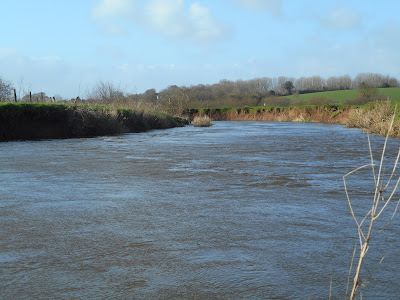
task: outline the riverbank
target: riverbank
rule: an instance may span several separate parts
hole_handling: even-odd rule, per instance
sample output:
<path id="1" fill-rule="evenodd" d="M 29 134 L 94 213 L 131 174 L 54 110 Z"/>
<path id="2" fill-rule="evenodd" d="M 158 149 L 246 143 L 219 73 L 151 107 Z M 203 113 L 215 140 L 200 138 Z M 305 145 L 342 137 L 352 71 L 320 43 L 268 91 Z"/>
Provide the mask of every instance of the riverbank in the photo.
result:
<path id="1" fill-rule="evenodd" d="M 103 106 L 72 105 L 62 104 L 0 103 L 0 141 L 49 139 L 60 138 L 68 138 L 91 137 L 132 132 L 141 132 L 153 129 L 163 129 L 182 126 L 189 124 L 187 120 L 160 113 L 147 113 L 130 109 L 116 109 Z M 291 122 L 314 122 L 344 125 L 351 128 L 360 128 L 373 134 L 386 135 L 389 124 L 395 110 L 394 106 L 386 102 L 376 102 L 363 105 L 354 106 L 348 105 L 332 105 L 285 107 L 257 107 L 223 108 L 191 109 L 187 111 L 190 120 L 196 116 L 206 115 L 215 121 L 268 121 Z M 390 136 L 400 138 L 400 114 L 397 118 Z"/>
<path id="2" fill-rule="evenodd" d="M 140 111 L 136 111 L 129 109 L 114 109 L 102 106 L 69 105 L 63 104 L 0 103 L 0 141 L 27 140 L 68 138 L 91 137 L 133 132 L 141 132 L 153 129 L 162 129 L 183 126 L 189 123 L 186 120 L 160 113 L 147 113 Z"/>
<path id="3" fill-rule="evenodd" d="M 189 109 L 190 118 L 203 114 L 208 115 L 213 121 L 267 121 L 290 122 L 313 122 L 333 124 L 340 124 L 350 128 L 359 128 L 370 133 L 380 135 L 386 135 L 392 117 L 395 112 L 395 106 L 385 101 L 374 102 L 363 105 L 332 105 L 310 106 L 288 107 L 253 107 L 229 108 Z M 394 127 L 391 133 L 392 137 L 400 138 L 400 115 L 397 115 Z"/>
<path id="4" fill-rule="evenodd" d="M 283 107 L 252 107 L 230 108 L 189 109 L 189 115 L 192 117 L 203 114 L 208 115 L 212 120 L 219 121 L 271 121 L 294 122 L 314 122 L 329 123 L 342 124 L 352 107 L 341 105 L 324 105 L 320 106 Z"/>

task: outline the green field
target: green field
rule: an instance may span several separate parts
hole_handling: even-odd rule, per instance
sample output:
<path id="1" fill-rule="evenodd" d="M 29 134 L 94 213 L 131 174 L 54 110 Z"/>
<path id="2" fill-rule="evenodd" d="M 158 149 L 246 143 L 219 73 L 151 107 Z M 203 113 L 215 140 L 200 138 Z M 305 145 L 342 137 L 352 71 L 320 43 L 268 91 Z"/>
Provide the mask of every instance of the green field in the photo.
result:
<path id="1" fill-rule="evenodd" d="M 313 98 L 319 98 L 317 97 L 326 98 L 332 100 L 336 102 L 343 102 L 349 100 L 351 100 L 355 98 L 359 92 L 358 90 L 340 90 L 338 91 L 330 91 L 304 94 L 287 96 L 284 98 L 288 98 L 292 100 L 309 100 Z M 390 98 L 395 101 L 400 101 L 400 86 L 395 88 L 378 88 L 378 94 L 380 94 Z"/>

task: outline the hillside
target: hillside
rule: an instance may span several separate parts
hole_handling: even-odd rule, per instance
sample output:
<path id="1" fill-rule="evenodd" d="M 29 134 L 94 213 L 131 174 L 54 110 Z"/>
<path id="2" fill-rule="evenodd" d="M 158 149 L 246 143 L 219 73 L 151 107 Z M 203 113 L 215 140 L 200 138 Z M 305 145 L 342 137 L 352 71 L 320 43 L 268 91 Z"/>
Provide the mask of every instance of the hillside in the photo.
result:
<path id="1" fill-rule="evenodd" d="M 293 100 L 302 100 L 306 101 L 315 98 L 326 98 L 332 100 L 335 102 L 344 102 L 348 100 L 351 100 L 355 98 L 359 92 L 358 90 L 339 90 L 337 91 L 331 91 L 311 93 L 305 94 L 286 96 L 284 97 Z M 394 101 L 400 101 L 400 87 L 396 87 L 392 88 L 378 88 L 378 94 L 380 94 L 390 98 Z"/>

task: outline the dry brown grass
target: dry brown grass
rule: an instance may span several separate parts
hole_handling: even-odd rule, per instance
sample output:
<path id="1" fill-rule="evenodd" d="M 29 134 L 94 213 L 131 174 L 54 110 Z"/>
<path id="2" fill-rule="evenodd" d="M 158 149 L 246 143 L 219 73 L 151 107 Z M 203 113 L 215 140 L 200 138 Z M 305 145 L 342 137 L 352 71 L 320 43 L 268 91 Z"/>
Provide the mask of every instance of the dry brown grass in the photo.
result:
<path id="1" fill-rule="evenodd" d="M 213 125 L 211 118 L 206 115 L 201 115 L 203 116 L 198 116 L 194 117 L 193 121 L 193 125 L 197 127 L 208 127 Z"/>
<path id="2" fill-rule="evenodd" d="M 344 123 L 345 123 L 346 127 L 353 128 L 359 128 L 364 130 L 370 133 L 385 136 L 388 132 L 388 128 L 390 127 L 391 119 L 394 113 L 394 109 L 388 103 L 382 102 L 376 102 L 367 109 L 359 108 L 349 111 L 348 116 Z M 393 127 L 390 133 L 390 137 L 400 137 L 400 121 L 395 121 Z"/>
<path id="3" fill-rule="evenodd" d="M 355 272 L 351 289 L 350 300 L 356 299 L 357 292 L 362 299 L 361 289 L 362 283 L 360 276 L 361 270 L 363 266 L 363 262 L 370 247 L 370 242 L 374 234 L 373 227 L 378 218 L 383 217 L 382 213 L 386 210 L 392 208 L 393 212 L 385 227 L 388 226 L 395 215 L 399 206 L 400 200 L 396 200 L 395 194 L 400 184 L 400 177 L 395 175 L 400 156 L 400 149 L 393 164 L 392 171 L 386 176 L 384 176 L 384 159 L 386 152 L 388 138 L 393 128 L 395 116 L 392 110 L 391 117 L 388 123 L 386 121 L 379 125 L 379 130 L 383 130 L 382 125 L 387 123 L 388 127 L 384 129 L 387 133 L 380 158 L 380 162 L 376 164 L 372 153 L 370 140 L 368 135 L 369 150 L 371 162 L 355 169 L 343 176 L 344 186 L 351 214 L 356 224 L 360 241 L 358 261 L 355 267 Z M 357 206 L 350 199 L 348 187 L 346 181 L 347 177 L 356 173 L 362 169 L 372 167 L 372 174 L 375 192 L 372 201 L 372 205 L 368 212 L 364 214 L 356 211 Z M 386 117 L 387 107 L 382 106 L 378 111 L 378 117 Z M 347 299 L 350 277 L 353 267 L 353 261 L 352 259 L 349 274 L 349 279 L 345 299 Z M 372 114 L 368 114 L 369 118 L 373 118 Z M 353 252 L 353 259 L 354 259 L 355 252 Z"/>

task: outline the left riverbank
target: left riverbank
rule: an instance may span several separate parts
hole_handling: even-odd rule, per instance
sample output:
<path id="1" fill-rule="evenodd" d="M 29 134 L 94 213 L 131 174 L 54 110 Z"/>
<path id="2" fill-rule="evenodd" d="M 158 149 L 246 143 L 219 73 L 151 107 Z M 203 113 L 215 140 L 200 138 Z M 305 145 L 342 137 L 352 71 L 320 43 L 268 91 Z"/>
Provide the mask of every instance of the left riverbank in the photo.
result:
<path id="1" fill-rule="evenodd" d="M 103 106 L 72 105 L 62 104 L 44 104 L 22 103 L 0 103 L 0 141 L 54 139 L 89 137 L 135 132 L 142 132 L 153 129 L 163 129 L 183 126 L 188 124 L 188 121 L 182 118 L 170 116 L 162 113 L 137 111 L 129 109 L 116 109 Z"/>

